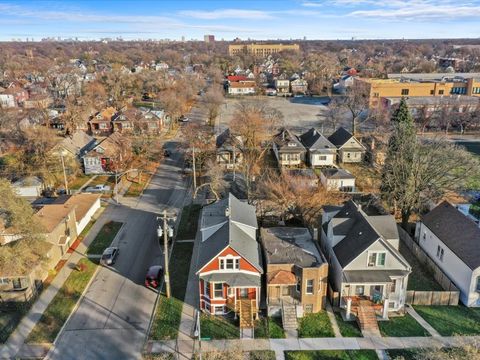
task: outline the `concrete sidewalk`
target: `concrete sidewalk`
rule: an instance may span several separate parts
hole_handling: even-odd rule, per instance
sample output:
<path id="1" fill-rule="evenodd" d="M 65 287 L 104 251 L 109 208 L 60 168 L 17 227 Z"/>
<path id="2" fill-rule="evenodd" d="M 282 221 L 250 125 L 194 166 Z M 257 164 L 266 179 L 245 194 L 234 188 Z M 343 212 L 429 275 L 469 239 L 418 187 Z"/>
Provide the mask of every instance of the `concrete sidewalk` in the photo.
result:
<path id="1" fill-rule="evenodd" d="M 33 345 L 23 345 L 29 334 L 38 322 L 46 309 L 73 270 L 76 264 L 81 258 L 85 257 L 85 252 L 89 245 L 93 240 L 104 224 L 108 221 L 108 217 L 103 218 L 99 218 L 83 241 L 79 245 L 75 251 L 71 254 L 65 264 L 47 288 L 41 294 L 32 306 L 29 311 L 22 319 L 15 330 L 10 336 L 7 341 L 0 349 L 0 359 L 7 359 L 27 357 L 33 353 L 38 354 L 47 349 L 48 352 L 48 347 Z"/>
<path id="2" fill-rule="evenodd" d="M 266 339 L 220 340 L 202 341 L 201 346 L 202 352 L 207 352 L 216 350 L 221 351 L 229 350 L 233 351 L 268 350 L 274 350 L 277 354 L 286 351 L 297 351 L 301 350 L 305 351 L 324 350 L 380 350 L 393 349 L 426 348 L 457 347 L 469 344 L 478 344 L 480 340 L 480 336 L 455 336 L 453 337 L 378 337 L 356 338 L 313 338 L 291 339 Z M 172 341 L 160 341 L 151 343 L 148 350 L 152 353 L 171 352 L 178 348 L 186 347 L 191 348 L 199 348 L 198 340 L 180 341 Z"/>

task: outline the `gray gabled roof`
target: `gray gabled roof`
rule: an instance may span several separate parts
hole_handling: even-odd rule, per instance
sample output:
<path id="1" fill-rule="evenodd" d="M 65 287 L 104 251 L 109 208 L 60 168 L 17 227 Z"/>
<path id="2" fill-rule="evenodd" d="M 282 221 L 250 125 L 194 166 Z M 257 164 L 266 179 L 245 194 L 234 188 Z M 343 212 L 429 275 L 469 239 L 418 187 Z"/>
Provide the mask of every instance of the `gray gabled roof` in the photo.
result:
<path id="1" fill-rule="evenodd" d="M 464 215 L 447 201 L 444 201 L 428 213 L 422 217 L 422 222 L 457 256 L 471 269 L 474 270 L 480 267 L 480 228 L 471 220 Z"/>
<path id="2" fill-rule="evenodd" d="M 329 141 L 326 137 L 317 130 L 312 128 L 300 136 L 300 140 L 304 146 L 312 152 L 320 152 L 324 151 L 329 152 L 336 151 L 336 146 Z"/>
<path id="3" fill-rule="evenodd" d="M 273 141 L 279 150 L 285 152 L 294 152 L 296 153 L 301 152 L 305 152 L 306 150 L 299 138 L 288 129 L 282 128 L 279 133 L 274 136 Z M 296 146 L 289 146 L 289 144 L 293 144 Z"/>
<path id="4" fill-rule="evenodd" d="M 392 215 L 369 216 L 362 211 L 352 200 L 349 200 L 339 212 L 331 219 L 334 235 L 346 236 L 332 248 L 341 266 L 345 267 L 375 242 L 382 238 L 386 240 L 398 239 L 398 230 L 394 219 Z"/>
<path id="5" fill-rule="evenodd" d="M 228 198 L 224 199 L 205 207 L 202 213 L 202 230 L 214 227 L 218 227 L 213 233 L 201 242 L 199 252 L 197 267 L 197 271 L 200 270 L 220 253 L 225 248 L 230 247 L 255 267 L 259 272 L 263 272 L 260 253 L 260 247 L 256 239 L 241 228 L 245 226 L 257 229 L 258 227 L 255 212 L 255 207 L 239 200 L 234 195 L 230 194 Z"/>
<path id="6" fill-rule="evenodd" d="M 355 177 L 351 173 L 346 170 L 339 168 L 326 168 L 321 170 L 322 174 L 328 179 L 355 179 Z"/>
<path id="7" fill-rule="evenodd" d="M 340 128 L 336 130 L 333 134 L 328 137 L 328 140 L 338 148 L 342 146 L 349 140 L 354 136 L 344 128 L 340 126 Z"/>

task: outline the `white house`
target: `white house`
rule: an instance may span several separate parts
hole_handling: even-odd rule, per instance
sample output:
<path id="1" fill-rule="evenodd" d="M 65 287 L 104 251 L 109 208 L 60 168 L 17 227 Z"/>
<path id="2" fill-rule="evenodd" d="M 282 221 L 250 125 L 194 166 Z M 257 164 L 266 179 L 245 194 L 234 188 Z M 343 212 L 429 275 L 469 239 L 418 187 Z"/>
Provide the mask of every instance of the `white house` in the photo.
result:
<path id="1" fill-rule="evenodd" d="M 18 180 L 12 184 L 12 185 L 18 196 L 28 198 L 36 198 L 41 196 L 42 191 L 43 187 L 43 183 L 41 179 L 35 176 L 31 176 L 29 177 L 25 177 Z"/>
<path id="2" fill-rule="evenodd" d="M 326 189 L 331 190 L 337 190 L 347 192 L 351 192 L 355 191 L 355 177 L 351 173 L 346 170 L 339 168 L 327 168 L 321 170 L 321 174 L 320 176 L 321 182 Z"/>
<path id="3" fill-rule="evenodd" d="M 312 128 L 303 134 L 299 138 L 303 145 L 307 150 L 307 162 L 311 167 L 330 166 L 334 166 L 335 162 L 337 149 L 335 145 L 334 145 L 317 130 Z"/>
<path id="4" fill-rule="evenodd" d="M 251 81 L 246 81 L 244 82 L 231 82 L 228 87 L 228 94 L 233 95 L 242 95 L 255 94 L 255 82 Z"/>
<path id="5" fill-rule="evenodd" d="M 321 236 L 321 247 L 329 262 L 329 281 L 334 291 L 339 293 L 339 306 L 347 311 L 347 316 L 352 306 L 371 303 L 373 308 L 378 304 L 382 304 L 382 315 L 385 319 L 390 311 L 397 311 L 404 308 L 408 278 L 412 268 L 399 252 L 399 236 L 396 222 L 392 215 L 383 215 L 373 211 L 370 207 L 365 208 L 351 200 L 342 207 L 325 206 L 320 232 Z"/>
<path id="6" fill-rule="evenodd" d="M 463 304 L 470 307 L 480 307 L 480 228 L 470 219 L 445 200 L 428 213 L 417 223 L 415 237 L 419 245 L 450 279 L 460 291 L 460 299 Z"/>
<path id="7" fill-rule="evenodd" d="M 16 103 L 14 95 L 9 93 L 0 93 L 0 108 L 12 108 L 16 107 Z"/>

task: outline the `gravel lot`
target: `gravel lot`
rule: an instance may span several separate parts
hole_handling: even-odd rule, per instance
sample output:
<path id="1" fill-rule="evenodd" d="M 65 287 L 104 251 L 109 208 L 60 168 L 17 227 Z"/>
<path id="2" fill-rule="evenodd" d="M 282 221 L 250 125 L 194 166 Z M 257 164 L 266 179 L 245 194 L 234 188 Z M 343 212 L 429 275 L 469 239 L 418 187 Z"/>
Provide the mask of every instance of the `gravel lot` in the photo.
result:
<path id="1" fill-rule="evenodd" d="M 321 131 L 325 116 L 326 106 L 320 103 L 328 100 L 325 98 L 317 98 L 313 99 L 307 98 L 283 98 L 275 97 L 259 96 L 257 97 L 231 98 L 227 98 L 221 108 L 221 112 L 216 122 L 216 131 L 220 132 L 226 129 L 231 121 L 237 108 L 237 104 L 242 101 L 252 102 L 253 101 L 260 101 L 275 109 L 279 110 L 283 115 L 284 124 L 296 133 L 300 134 L 312 127 L 318 127 Z M 326 124 L 324 131 L 328 134 L 333 131 Z"/>

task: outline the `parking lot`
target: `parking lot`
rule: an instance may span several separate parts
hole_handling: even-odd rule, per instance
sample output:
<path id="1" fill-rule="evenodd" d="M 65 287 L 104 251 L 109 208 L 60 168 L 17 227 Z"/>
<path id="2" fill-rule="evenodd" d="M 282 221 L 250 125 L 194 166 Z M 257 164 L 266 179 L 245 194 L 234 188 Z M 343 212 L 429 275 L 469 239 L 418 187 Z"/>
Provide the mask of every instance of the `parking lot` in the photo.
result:
<path id="1" fill-rule="evenodd" d="M 226 129 L 233 119 L 239 103 L 243 101 L 250 102 L 259 101 L 279 111 L 283 114 L 283 124 L 296 133 L 301 133 L 312 127 L 322 129 L 322 125 L 324 125 L 324 130 L 327 134 L 333 132 L 326 123 L 325 125 L 325 114 L 327 107 L 323 104 L 328 101 L 328 98 L 310 98 L 306 97 L 294 98 L 286 98 L 262 96 L 255 97 L 233 98 L 226 98 L 224 103 L 221 107 L 221 111 L 216 123 L 216 132 L 218 133 Z"/>

